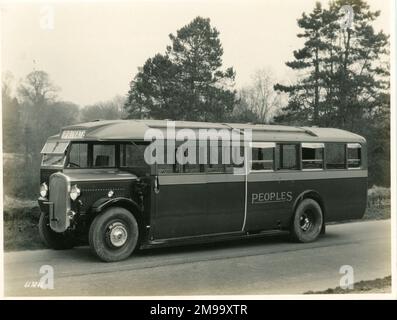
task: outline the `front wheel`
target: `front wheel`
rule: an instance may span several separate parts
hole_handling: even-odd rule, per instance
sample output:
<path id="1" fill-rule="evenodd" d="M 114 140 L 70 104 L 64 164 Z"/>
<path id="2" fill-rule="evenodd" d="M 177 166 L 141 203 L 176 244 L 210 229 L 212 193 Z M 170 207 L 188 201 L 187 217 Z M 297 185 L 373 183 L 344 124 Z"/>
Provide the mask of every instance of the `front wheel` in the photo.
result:
<path id="1" fill-rule="evenodd" d="M 300 242 L 311 242 L 316 240 L 319 236 L 321 232 L 323 225 L 323 216 L 321 208 L 319 204 L 313 199 L 307 198 L 300 203 L 296 209 L 295 214 L 293 220 L 291 224 L 291 235 L 294 240 Z"/>
<path id="2" fill-rule="evenodd" d="M 71 235 L 67 234 L 58 233 L 54 231 L 50 228 L 49 221 L 49 216 L 43 212 L 41 212 L 38 228 L 39 228 L 39 234 L 42 241 L 47 247 L 57 250 L 72 249 L 75 243 L 74 239 Z"/>
<path id="3" fill-rule="evenodd" d="M 95 217 L 90 227 L 89 234 L 89 243 L 92 250 L 101 260 L 108 262 L 120 261 L 129 257 L 137 246 L 139 235 L 139 230 L 137 222 L 133 214 L 124 208 L 117 207 L 113 207 L 108 209 L 101 214 Z"/>

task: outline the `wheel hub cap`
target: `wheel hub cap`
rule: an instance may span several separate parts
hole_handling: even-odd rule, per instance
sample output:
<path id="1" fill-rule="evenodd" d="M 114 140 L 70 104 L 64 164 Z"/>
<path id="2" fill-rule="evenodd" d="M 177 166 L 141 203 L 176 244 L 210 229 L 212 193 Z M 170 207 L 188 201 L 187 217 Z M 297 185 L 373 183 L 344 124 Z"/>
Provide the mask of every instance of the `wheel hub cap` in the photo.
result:
<path id="1" fill-rule="evenodd" d="M 125 244 L 127 240 L 128 234 L 126 227 L 122 223 L 118 222 L 109 226 L 109 239 L 111 244 L 116 247 L 120 247 L 124 245 Z"/>
<path id="2" fill-rule="evenodd" d="M 300 222 L 301 228 L 303 231 L 308 231 L 306 230 L 310 229 L 312 223 L 308 216 L 306 215 L 302 215 L 300 218 Z"/>

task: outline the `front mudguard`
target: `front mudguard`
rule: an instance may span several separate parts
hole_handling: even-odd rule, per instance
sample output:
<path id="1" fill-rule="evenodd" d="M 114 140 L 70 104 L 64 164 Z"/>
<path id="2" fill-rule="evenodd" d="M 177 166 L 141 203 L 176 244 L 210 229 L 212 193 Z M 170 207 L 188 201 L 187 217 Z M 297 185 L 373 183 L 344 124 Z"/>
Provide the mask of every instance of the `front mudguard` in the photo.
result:
<path id="1" fill-rule="evenodd" d="M 92 213 L 97 214 L 103 211 L 112 206 L 119 206 L 125 208 L 133 213 L 137 214 L 141 214 L 142 211 L 140 206 L 134 201 L 130 199 L 122 197 L 117 197 L 115 198 L 102 198 L 98 200 L 92 205 L 91 210 Z"/>

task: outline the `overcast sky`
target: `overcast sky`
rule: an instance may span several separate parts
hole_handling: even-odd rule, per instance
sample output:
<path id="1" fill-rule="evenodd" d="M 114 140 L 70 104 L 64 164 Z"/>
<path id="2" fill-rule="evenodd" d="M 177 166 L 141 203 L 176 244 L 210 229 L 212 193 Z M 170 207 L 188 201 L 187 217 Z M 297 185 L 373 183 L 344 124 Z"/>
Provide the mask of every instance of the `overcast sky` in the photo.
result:
<path id="1" fill-rule="evenodd" d="M 17 82 L 35 68 L 47 71 L 54 83 L 60 87 L 60 98 L 83 106 L 111 98 L 117 94 L 125 95 L 138 67 L 158 52 L 163 53 L 170 42 L 168 36 L 198 16 L 209 17 L 213 26 L 219 30 L 224 52 L 223 60 L 225 67 L 233 66 L 236 72 L 236 88 L 249 84 L 251 75 L 256 69 L 270 67 L 278 79 L 288 81 L 293 75 L 285 65 L 285 61 L 292 60 L 292 51 L 301 47 L 301 40 L 295 36 L 299 31 L 296 21 L 302 13 L 311 11 L 315 4 L 314 0 L 213 1 L 161 0 L 144 1 L 142 0 L 116 3 L 92 2 L 66 4 L 51 2 L 54 13 L 53 29 L 42 29 L 43 25 L 49 26 L 51 23 L 46 14 L 52 9 L 24 2 L 15 4 L 6 3 L 2 5 L 1 15 L 2 55 L 2 71 L 11 71 Z M 367 0 L 373 10 L 381 10 L 381 15 L 374 27 L 390 33 L 390 0 Z M 325 6 L 329 1 L 321 1 Z"/>

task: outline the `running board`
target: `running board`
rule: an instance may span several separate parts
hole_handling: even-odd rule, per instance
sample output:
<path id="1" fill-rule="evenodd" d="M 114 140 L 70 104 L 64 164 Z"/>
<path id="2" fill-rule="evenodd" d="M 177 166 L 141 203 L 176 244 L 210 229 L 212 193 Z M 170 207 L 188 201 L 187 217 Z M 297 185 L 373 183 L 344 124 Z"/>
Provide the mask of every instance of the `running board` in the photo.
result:
<path id="1" fill-rule="evenodd" d="M 166 246 L 172 246 L 202 243 L 217 242 L 221 241 L 241 239 L 262 237 L 265 236 L 285 234 L 289 232 L 277 229 L 275 230 L 270 230 L 252 233 L 237 231 L 239 232 L 223 233 L 204 235 L 190 236 L 175 238 L 161 239 L 155 240 L 151 240 L 147 243 L 141 246 L 142 249 L 155 247 Z"/>

